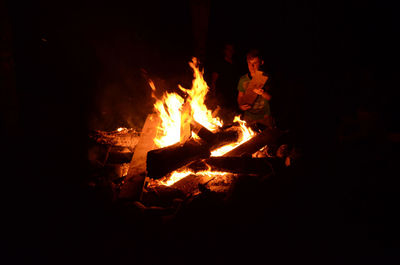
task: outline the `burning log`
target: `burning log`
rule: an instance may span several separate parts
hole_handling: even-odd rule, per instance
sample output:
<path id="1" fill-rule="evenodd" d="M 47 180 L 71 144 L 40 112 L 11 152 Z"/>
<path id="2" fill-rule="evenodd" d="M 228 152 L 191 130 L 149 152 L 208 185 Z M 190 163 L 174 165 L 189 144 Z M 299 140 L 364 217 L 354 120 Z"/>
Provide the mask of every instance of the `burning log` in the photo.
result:
<path id="1" fill-rule="evenodd" d="M 259 150 L 263 147 L 269 144 L 273 144 L 278 142 L 279 138 L 284 134 L 281 130 L 275 128 L 273 129 L 267 129 L 262 132 L 248 141 L 238 146 L 229 152 L 224 155 L 224 157 L 238 157 L 247 155 L 251 155 Z"/>
<path id="2" fill-rule="evenodd" d="M 194 120 L 192 120 L 190 126 L 191 124 L 191 131 L 195 133 L 197 135 L 204 141 L 207 143 L 212 143 L 215 139 L 215 135 L 210 131 L 202 125 Z"/>
<path id="3" fill-rule="evenodd" d="M 210 131 L 206 128 L 200 124 L 193 120 L 191 124 L 192 130 L 195 133 L 209 146 L 211 150 L 213 150 L 223 146 L 229 144 L 236 142 L 241 138 L 242 132 L 239 126 L 232 126 L 226 129 L 218 131 L 219 132 L 214 133 Z"/>
<path id="4" fill-rule="evenodd" d="M 215 133 L 215 139 L 211 147 L 212 150 L 221 147 L 225 145 L 234 143 L 238 141 L 242 136 L 242 131 L 239 126 L 233 126 L 229 128 Z"/>
<path id="5" fill-rule="evenodd" d="M 149 114 L 142 129 L 142 132 L 138 143 L 135 148 L 135 150 L 130 163 L 128 172 L 125 184 L 121 188 L 119 195 L 120 198 L 127 199 L 139 200 L 142 193 L 142 190 L 146 174 L 146 158 L 147 152 L 155 148 L 155 144 L 153 140 L 157 134 L 157 128 L 161 121 L 158 115 L 154 114 Z"/>
<path id="6" fill-rule="evenodd" d="M 208 170 L 216 171 L 227 172 L 238 174 L 247 174 L 268 175 L 272 173 L 273 169 L 271 164 L 268 158 L 237 157 L 209 157 L 211 158 L 204 159 L 200 161 L 196 161 L 189 165 L 188 167 L 195 172 L 199 171 Z"/>
<path id="7" fill-rule="evenodd" d="M 147 154 L 147 173 L 148 177 L 157 179 L 162 177 L 174 170 L 175 170 L 195 160 L 199 159 L 208 158 L 210 155 L 210 150 L 207 146 L 196 141 L 192 139 L 183 143 L 179 143 L 163 148 L 150 151 Z"/>
<path id="8" fill-rule="evenodd" d="M 204 185 L 209 181 L 209 177 L 205 176 L 189 175 L 188 176 L 178 181 L 171 186 L 171 187 L 182 191 L 186 194 L 190 193 L 191 194 L 192 194 L 199 190 L 199 185 Z"/>

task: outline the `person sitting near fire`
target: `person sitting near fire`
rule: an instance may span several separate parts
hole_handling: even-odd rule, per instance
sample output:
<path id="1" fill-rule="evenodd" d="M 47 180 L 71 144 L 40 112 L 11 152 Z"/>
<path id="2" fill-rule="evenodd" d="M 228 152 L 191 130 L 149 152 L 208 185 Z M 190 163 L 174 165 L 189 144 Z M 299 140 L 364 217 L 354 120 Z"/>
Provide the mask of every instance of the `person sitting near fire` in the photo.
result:
<path id="1" fill-rule="evenodd" d="M 264 62 L 258 50 L 252 48 L 246 55 L 247 63 L 249 72 L 240 77 L 237 88 L 238 90 L 238 95 L 237 100 L 239 107 L 243 112 L 243 119 L 250 125 L 257 125 L 263 128 L 273 128 L 273 120 L 271 116 L 270 106 L 269 101 L 271 100 L 271 96 L 269 92 L 269 87 L 267 84 L 268 76 L 260 69 Z M 264 84 L 256 87 L 249 85 L 251 80 L 257 77 L 261 76 L 261 80 L 264 80 Z M 255 93 L 250 101 L 248 99 L 251 92 L 247 91 L 248 87 Z"/>
<path id="2" fill-rule="evenodd" d="M 222 50 L 221 57 L 218 57 L 214 64 L 212 68 L 211 75 L 210 92 L 212 99 L 219 107 L 219 116 L 224 120 L 224 124 L 228 124 L 232 122 L 234 117 L 240 112 L 236 103 L 236 96 L 234 92 L 236 88 L 240 75 L 239 67 L 238 66 L 234 59 L 235 47 L 233 43 L 229 42 L 225 42 Z"/>

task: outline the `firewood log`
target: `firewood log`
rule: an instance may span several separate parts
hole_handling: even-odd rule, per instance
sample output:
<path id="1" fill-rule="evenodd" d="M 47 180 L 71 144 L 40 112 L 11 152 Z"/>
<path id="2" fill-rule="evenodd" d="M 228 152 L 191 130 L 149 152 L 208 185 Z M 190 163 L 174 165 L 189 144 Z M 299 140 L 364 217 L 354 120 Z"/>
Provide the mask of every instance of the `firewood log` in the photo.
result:
<path id="1" fill-rule="evenodd" d="M 163 148 L 150 151 L 147 154 L 147 176 L 151 178 L 157 179 L 162 177 L 171 172 L 195 160 L 210 157 L 210 151 L 208 146 L 192 139 L 191 139 L 183 143 L 179 143 Z"/>
<path id="2" fill-rule="evenodd" d="M 241 132 L 240 126 L 232 126 L 225 129 L 220 130 L 214 133 L 195 121 L 192 121 L 191 126 L 193 132 L 195 133 L 209 146 L 210 150 L 213 150 L 228 144 L 230 144 L 238 141 L 242 135 L 242 130 Z"/>
<path id="3" fill-rule="evenodd" d="M 216 149 L 225 145 L 234 143 L 238 141 L 242 136 L 242 131 L 239 126 L 234 126 L 227 129 L 219 131 L 215 134 L 215 139 L 210 148 L 212 150 Z"/>
<path id="4" fill-rule="evenodd" d="M 190 126 L 191 124 L 191 131 L 198 135 L 202 140 L 208 144 L 212 143 L 215 139 L 215 135 L 210 131 L 202 125 L 194 120 L 192 120 Z"/>
<path id="5" fill-rule="evenodd" d="M 146 174 L 146 160 L 147 152 L 154 149 L 155 145 L 153 140 L 157 135 L 157 128 L 161 122 L 161 120 L 157 114 L 151 112 L 147 117 L 142 129 L 141 134 L 130 163 L 128 172 L 125 183 L 121 188 L 121 190 L 119 194 L 119 198 L 123 199 L 134 200 L 139 200 L 142 193 L 142 190 Z"/>
<path id="6" fill-rule="evenodd" d="M 204 159 L 191 163 L 188 167 L 192 170 L 196 172 L 206 170 L 226 172 L 234 173 L 239 174 L 247 174 L 268 175 L 273 172 L 272 166 L 268 158 L 237 157 L 209 157 L 211 158 Z"/>
<path id="7" fill-rule="evenodd" d="M 88 160 L 93 164 L 97 164 L 100 166 L 104 166 L 109 156 L 109 153 L 111 149 L 111 145 L 107 145 L 98 143 L 93 141 L 89 141 L 88 156 Z"/>
<path id="8" fill-rule="evenodd" d="M 107 161 L 107 163 L 112 164 L 117 164 L 130 163 L 132 159 L 133 153 L 131 152 L 114 152 L 110 151 L 109 154 Z"/>
<path id="9" fill-rule="evenodd" d="M 284 134 L 281 130 L 277 129 L 273 128 L 275 129 L 267 129 L 265 130 L 248 141 L 238 146 L 229 152 L 224 155 L 224 157 L 236 157 L 240 156 L 251 155 L 256 152 L 263 147 L 269 144 L 273 144 L 277 143 L 280 137 Z"/>

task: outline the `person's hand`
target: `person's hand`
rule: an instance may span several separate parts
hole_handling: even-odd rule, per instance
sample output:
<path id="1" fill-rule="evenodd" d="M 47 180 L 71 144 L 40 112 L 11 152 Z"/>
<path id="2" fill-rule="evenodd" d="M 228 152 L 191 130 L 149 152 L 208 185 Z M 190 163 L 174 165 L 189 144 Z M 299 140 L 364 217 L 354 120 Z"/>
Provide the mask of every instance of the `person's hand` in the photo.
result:
<path id="1" fill-rule="evenodd" d="M 262 88 L 256 88 L 252 90 L 256 93 L 256 94 L 261 95 L 265 92 L 264 91 Z"/>
<path id="2" fill-rule="evenodd" d="M 241 110 L 242 109 L 244 111 L 245 111 L 251 108 L 251 105 L 247 104 L 243 104 L 245 105 L 241 105 L 239 106 Z"/>
<path id="3" fill-rule="evenodd" d="M 252 90 L 257 94 L 260 95 L 265 99 L 269 100 L 271 99 L 271 95 L 266 92 L 261 88 L 256 88 Z"/>

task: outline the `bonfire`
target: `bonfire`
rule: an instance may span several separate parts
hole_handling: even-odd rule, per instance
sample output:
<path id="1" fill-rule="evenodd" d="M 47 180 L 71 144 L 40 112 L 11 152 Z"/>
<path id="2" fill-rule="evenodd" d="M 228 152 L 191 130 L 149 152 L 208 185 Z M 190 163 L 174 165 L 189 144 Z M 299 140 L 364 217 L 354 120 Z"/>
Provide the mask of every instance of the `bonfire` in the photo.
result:
<path id="1" fill-rule="evenodd" d="M 269 145 L 278 143 L 283 133 L 277 129 L 270 129 L 255 133 L 239 116 L 235 117 L 232 124 L 225 124 L 206 106 L 205 101 L 209 88 L 203 77 L 203 71 L 199 67 L 198 60 L 194 57 L 189 65 L 193 71 L 193 79 L 191 88 L 178 87 L 185 96 L 174 93 L 166 92 L 160 97 L 155 96 L 157 88 L 152 80 L 148 80 L 154 101 L 154 112 L 149 114 L 140 133 L 132 129 L 120 128 L 111 133 L 97 132 L 97 139 L 107 139 L 108 143 L 101 160 L 103 165 L 107 165 L 107 161 L 120 161 L 117 173 L 113 180 L 115 198 L 140 201 L 154 204 L 154 195 L 160 199 L 164 193 L 176 194 L 167 198 L 194 196 L 205 190 L 220 192 L 226 192 L 238 176 L 246 176 L 253 175 L 267 177 L 273 174 L 276 157 L 271 157 L 266 151 Z M 284 155 L 280 155 L 278 163 L 280 167 Z"/>

